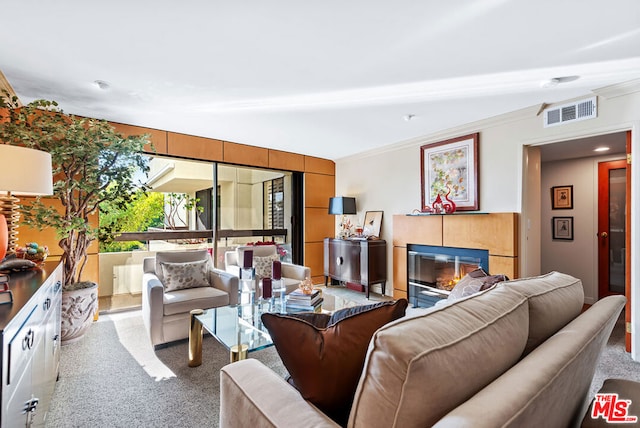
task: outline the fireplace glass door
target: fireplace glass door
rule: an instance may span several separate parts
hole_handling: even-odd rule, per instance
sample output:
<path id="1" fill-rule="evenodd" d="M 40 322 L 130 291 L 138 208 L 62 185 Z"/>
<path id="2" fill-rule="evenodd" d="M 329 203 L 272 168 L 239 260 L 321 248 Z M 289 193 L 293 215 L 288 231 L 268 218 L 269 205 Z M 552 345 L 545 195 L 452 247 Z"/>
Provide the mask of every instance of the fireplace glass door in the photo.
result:
<path id="1" fill-rule="evenodd" d="M 438 247 L 419 245 L 409 245 L 407 249 L 407 270 L 409 302 L 415 307 L 427 307 L 432 306 L 441 299 L 446 299 L 452 289 L 460 278 L 472 271 L 481 268 L 488 272 L 488 250 L 447 247 Z"/>

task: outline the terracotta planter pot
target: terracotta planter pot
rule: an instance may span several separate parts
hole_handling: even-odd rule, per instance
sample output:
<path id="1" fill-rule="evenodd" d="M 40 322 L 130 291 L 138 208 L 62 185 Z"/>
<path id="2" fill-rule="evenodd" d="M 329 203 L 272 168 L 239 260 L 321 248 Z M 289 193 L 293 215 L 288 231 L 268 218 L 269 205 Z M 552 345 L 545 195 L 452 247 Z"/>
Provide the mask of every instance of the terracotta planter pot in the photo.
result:
<path id="1" fill-rule="evenodd" d="M 82 338 L 86 331 L 93 321 L 95 313 L 98 307 L 98 302 L 97 298 L 98 286 L 96 283 L 90 283 L 90 286 L 69 291 L 63 291 L 62 296 L 61 335 L 61 341 L 62 345 L 72 343 Z"/>

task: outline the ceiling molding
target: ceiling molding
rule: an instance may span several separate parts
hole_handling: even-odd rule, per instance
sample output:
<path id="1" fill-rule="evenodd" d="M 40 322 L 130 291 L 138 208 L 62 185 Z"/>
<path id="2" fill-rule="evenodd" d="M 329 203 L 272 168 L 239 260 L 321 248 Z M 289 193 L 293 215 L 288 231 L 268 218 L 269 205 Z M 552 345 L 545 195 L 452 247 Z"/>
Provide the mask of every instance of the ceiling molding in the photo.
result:
<path id="1" fill-rule="evenodd" d="M 394 144 L 387 145 L 364 152 L 336 159 L 335 162 L 346 161 L 352 159 L 361 159 L 370 156 L 374 156 L 395 151 L 399 149 L 416 147 L 445 140 L 459 136 L 482 131 L 491 128 L 522 120 L 529 119 L 536 116 L 540 105 L 533 106 L 513 111 L 492 117 L 452 127 L 442 131 L 398 142 Z"/>
<path id="2" fill-rule="evenodd" d="M 629 81 L 607 86 L 592 91 L 597 95 L 607 99 L 615 98 L 637 92 L 640 92 L 640 79 L 635 79 Z"/>

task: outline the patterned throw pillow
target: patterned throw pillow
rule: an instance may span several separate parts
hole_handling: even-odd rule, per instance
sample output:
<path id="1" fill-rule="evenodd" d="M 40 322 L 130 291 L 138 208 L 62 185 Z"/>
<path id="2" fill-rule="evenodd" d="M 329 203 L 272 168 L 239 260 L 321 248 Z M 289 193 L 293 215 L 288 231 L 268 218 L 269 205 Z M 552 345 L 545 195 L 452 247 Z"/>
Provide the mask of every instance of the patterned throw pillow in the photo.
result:
<path id="1" fill-rule="evenodd" d="M 179 263 L 161 262 L 161 266 L 163 271 L 165 291 L 173 291 L 182 289 L 209 286 L 208 265 L 208 260 L 199 260 L 201 261 L 185 262 Z"/>
<path id="2" fill-rule="evenodd" d="M 505 275 L 489 275 L 481 269 L 478 269 L 469 273 L 459 280 L 458 282 L 452 290 L 447 299 L 449 301 L 455 300 L 472 295 L 489 288 L 499 282 L 509 280 Z"/>
<path id="3" fill-rule="evenodd" d="M 279 256 L 276 254 L 271 255 L 263 257 L 255 256 L 253 258 L 253 266 L 255 270 L 255 275 L 261 278 L 270 278 L 272 275 L 272 262 L 279 260 Z"/>

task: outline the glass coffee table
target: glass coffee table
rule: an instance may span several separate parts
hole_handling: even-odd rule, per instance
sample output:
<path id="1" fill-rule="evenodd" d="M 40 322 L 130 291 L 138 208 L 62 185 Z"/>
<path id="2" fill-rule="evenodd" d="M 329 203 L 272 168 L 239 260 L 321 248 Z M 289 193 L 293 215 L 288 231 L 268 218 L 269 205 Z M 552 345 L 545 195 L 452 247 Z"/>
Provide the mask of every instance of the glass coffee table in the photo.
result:
<path id="1" fill-rule="evenodd" d="M 208 309 L 196 309 L 191 311 L 189 337 L 189 366 L 194 368 L 202 364 L 202 346 L 203 334 L 205 330 L 213 336 L 230 351 L 230 362 L 246 359 L 248 352 L 259 350 L 274 345 L 266 328 L 261 322 L 261 315 L 267 312 L 284 314 L 306 312 L 307 310 L 288 306 L 285 300 L 280 298 L 262 299 L 255 300 L 255 296 L 251 296 L 252 291 L 248 295 L 241 294 L 239 301 L 252 302 L 241 304 Z M 322 311 L 322 299 L 316 307 L 316 311 Z"/>
<path id="2" fill-rule="evenodd" d="M 273 345 L 270 335 L 261 322 L 260 315 L 265 312 L 279 312 L 279 305 L 255 305 L 247 304 L 221 307 L 203 310 L 198 309 L 191 311 L 189 338 L 189 367 L 200 366 L 202 359 L 202 342 L 204 329 L 208 332 L 230 351 L 230 362 L 246 358 L 248 352 L 259 350 Z"/>

